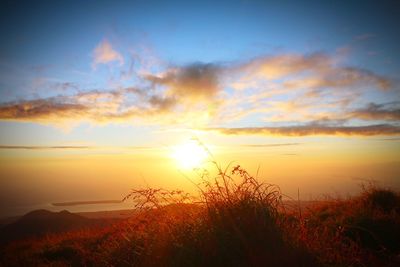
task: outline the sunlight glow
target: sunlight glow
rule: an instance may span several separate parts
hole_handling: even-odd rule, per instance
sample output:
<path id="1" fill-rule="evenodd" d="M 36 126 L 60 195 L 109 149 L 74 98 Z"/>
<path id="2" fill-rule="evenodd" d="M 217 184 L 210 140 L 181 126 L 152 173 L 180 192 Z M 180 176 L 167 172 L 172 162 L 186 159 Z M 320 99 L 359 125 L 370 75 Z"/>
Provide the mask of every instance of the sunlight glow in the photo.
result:
<path id="1" fill-rule="evenodd" d="M 179 145 L 178 145 L 173 149 L 172 156 L 180 167 L 186 169 L 192 169 L 200 166 L 205 160 L 208 156 L 208 155 L 205 149 L 198 144 L 195 140 L 192 140 Z"/>

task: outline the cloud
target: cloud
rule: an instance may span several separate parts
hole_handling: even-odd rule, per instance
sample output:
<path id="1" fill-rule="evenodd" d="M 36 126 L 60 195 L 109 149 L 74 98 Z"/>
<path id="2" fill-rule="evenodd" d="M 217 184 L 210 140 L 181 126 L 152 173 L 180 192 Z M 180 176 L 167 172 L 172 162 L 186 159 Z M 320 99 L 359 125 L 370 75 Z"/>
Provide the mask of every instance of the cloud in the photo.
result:
<path id="1" fill-rule="evenodd" d="M 369 70 L 343 65 L 338 57 L 324 53 L 302 54 L 291 54 L 287 53 L 254 58 L 248 61 L 226 67 L 221 73 L 228 77 L 224 77 L 222 87 L 235 89 L 224 100 L 220 114 L 226 116 L 220 120 L 240 120 L 244 118 L 257 115 L 266 118 L 262 122 L 290 121 L 303 122 L 319 119 L 323 117 L 339 118 L 343 117 L 343 110 L 348 110 L 352 108 L 369 94 L 379 95 L 386 99 L 395 93 L 392 89 L 395 85 L 392 80 Z"/>
<path id="2" fill-rule="evenodd" d="M 378 139 L 378 141 L 400 141 L 400 138 L 385 138 L 383 139 Z"/>
<path id="3" fill-rule="evenodd" d="M 93 67 L 95 67 L 99 64 L 106 64 L 114 61 L 118 61 L 120 65 L 124 64 L 124 60 L 121 54 L 115 50 L 113 48 L 110 43 L 106 40 L 101 41 L 93 51 Z"/>
<path id="4" fill-rule="evenodd" d="M 67 149 L 89 149 L 93 147 L 89 146 L 24 146 L 6 145 L 0 145 L 0 149 L 13 149 L 30 150 L 43 150 L 62 149 L 60 150 Z"/>
<path id="5" fill-rule="evenodd" d="M 0 104 L 0 117 L 2 120 L 31 121 L 41 121 L 45 122 L 60 121 L 64 119 L 68 120 L 83 119 L 100 120 L 109 115 L 118 111 L 120 103 L 121 93 L 116 91 L 114 92 L 106 92 L 90 91 L 92 92 L 81 93 L 71 96 L 65 96 L 55 97 L 33 100 L 20 101 Z"/>
<path id="6" fill-rule="evenodd" d="M 341 64 L 337 57 L 324 53 L 302 54 L 284 53 L 274 55 L 257 57 L 246 61 L 225 63 L 196 63 L 179 66 L 164 66 L 156 72 L 138 73 L 130 86 L 110 90 L 103 89 L 87 91 L 81 86 L 66 82 L 60 84 L 67 88 L 59 91 L 61 95 L 54 97 L 38 97 L 34 99 L 0 103 L 0 120 L 33 121 L 42 123 L 76 122 L 87 121 L 96 123 L 135 122 L 146 124 L 182 124 L 186 127 L 206 128 L 212 125 L 224 132 L 236 132 L 291 135 L 330 134 L 373 135 L 373 129 L 389 131 L 391 126 L 384 121 L 399 121 L 399 109 L 397 104 L 387 104 L 373 103 L 366 107 L 360 107 L 359 103 L 365 103 L 371 95 L 378 96 L 383 102 L 393 98 L 393 81 L 374 72 Z M 94 51 L 94 64 L 104 64 L 115 61 L 123 64 L 123 57 L 105 40 Z M 250 122 L 255 126 L 264 126 L 279 125 L 283 127 L 234 128 L 228 127 L 232 125 L 246 126 Z M 308 121 L 323 120 L 322 124 L 307 125 Z M 358 124 L 372 124 L 369 126 L 352 126 L 356 119 Z M 222 124 L 228 128 L 219 128 Z M 390 128 L 379 128 L 383 125 Z M 338 123 L 332 125 L 333 120 Z M 75 86 L 72 91 L 71 85 Z M 305 126 L 295 126 L 301 124 Z"/>
<path id="7" fill-rule="evenodd" d="M 292 54 L 283 54 L 256 58 L 242 65 L 238 66 L 237 70 L 243 72 L 247 75 L 249 74 L 253 77 L 258 77 L 273 80 L 308 71 L 319 72 L 330 68 L 334 61 L 328 55 L 320 53 L 315 53 L 310 55 Z"/>
<path id="8" fill-rule="evenodd" d="M 128 122 L 132 120 L 147 122 L 146 120 L 164 124 L 173 121 L 177 122 L 180 121 L 176 116 L 173 111 L 178 105 L 177 99 L 173 97 L 169 97 L 154 93 L 150 90 L 130 87 L 116 90 L 104 91 L 93 91 L 83 92 L 70 96 L 63 96 L 32 100 L 24 100 L 0 104 L 0 120 L 7 121 L 32 121 L 44 123 L 77 122 L 86 121 L 98 123 L 123 122 Z M 190 116 L 190 112 L 186 115 Z"/>
<path id="9" fill-rule="evenodd" d="M 171 110 L 177 105 L 177 101 L 176 98 L 170 97 L 164 97 L 154 96 L 156 95 L 149 97 L 149 104 L 157 109 L 158 111 L 163 112 L 167 112 Z"/>
<path id="10" fill-rule="evenodd" d="M 239 146 L 246 147 L 261 147 L 259 148 L 266 147 L 274 147 L 291 146 L 297 146 L 302 144 L 300 143 L 275 143 L 271 144 L 244 144 Z"/>
<path id="11" fill-rule="evenodd" d="M 400 102 L 393 102 L 391 103 L 381 104 L 371 103 L 366 107 L 365 108 L 357 109 L 350 113 L 350 116 L 361 119 L 366 120 L 389 120 L 400 121 L 400 105 L 399 107 Z"/>
<path id="12" fill-rule="evenodd" d="M 89 108 L 87 106 L 77 103 L 73 103 L 63 102 L 64 98 L 50 98 L 46 99 L 41 99 L 29 101 L 23 101 L 7 103 L 0 105 L 0 119 L 5 120 L 37 121 L 37 120 L 54 118 L 55 119 L 59 119 L 71 117 L 83 116 L 87 113 Z"/>
<path id="13" fill-rule="evenodd" d="M 218 92 L 223 89 L 219 85 L 219 74 L 220 68 L 213 64 L 195 63 L 184 67 L 172 68 L 159 76 L 155 75 L 146 75 L 144 78 L 156 85 L 162 85 L 167 87 L 167 94 L 180 96 L 184 98 L 184 99 L 197 100 L 211 99 L 216 96 Z"/>
<path id="14" fill-rule="evenodd" d="M 354 37 L 355 40 L 362 41 L 367 40 L 373 38 L 377 37 L 376 36 L 375 34 L 371 33 L 366 33 L 364 34 L 358 35 Z"/>
<path id="15" fill-rule="evenodd" d="M 376 124 L 378 125 L 356 126 L 334 126 L 312 125 L 293 126 L 273 127 L 254 127 L 232 128 L 215 128 L 203 129 L 209 131 L 216 131 L 228 135 L 255 135 L 278 136 L 304 136 L 327 135 L 357 136 L 365 136 L 388 135 L 400 135 L 400 127 L 388 124 Z"/>
<path id="16" fill-rule="evenodd" d="M 373 85 L 381 89 L 388 89 L 391 85 L 391 80 L 367 70 L 353 67 L 339 66 L 334 57 L 321 53 L 314 53 L 309 55 L 293 54 L 284 54 L 257 58 L 252 60 L 247 63 L 237 66 L 235 70 L 245 77 L 242 80 L 254 82 L 255 79 L 262 79 L 271 81 L 284 79 L 283 84 L 293 89 L 298 88 L 316 89 L 319 88 L 346 88 L 363 84 Z"/>
<path id="17" fill-rule="evenodd" d="M 47 146 L 34 146 L 14 145 L 0 145 L 0 150 L 72 150 L 99 149 L 120 149 L 139 150 L 150 149 L 153 147 L 145 146 L 124 146 L 118 147 L 119 146 L 106 147 L 102 146 L 74 145 L 69 145 Z"/>

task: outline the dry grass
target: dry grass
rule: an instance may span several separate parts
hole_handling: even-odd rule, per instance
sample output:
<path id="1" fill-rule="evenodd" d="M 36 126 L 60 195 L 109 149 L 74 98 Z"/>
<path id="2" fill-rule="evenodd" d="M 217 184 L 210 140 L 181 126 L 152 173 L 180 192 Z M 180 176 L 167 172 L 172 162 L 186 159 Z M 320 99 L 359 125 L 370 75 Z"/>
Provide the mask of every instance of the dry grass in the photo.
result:
<path id="1" fill-rule="evenodd" d="M 124 199 L 132 202 L 136 211 L 132 217 L 108 227 L 55 235 L 40 239 L 16 242 L 1 249 L 2 265 L 7 266 L 399 266 L 398 257 L 400 250 L 400 196 L 393 191 L 369 187 L 358 197 L 352 199 L 324 201 L 302 212 L 287 212 L 282 202 L 282 195 L 278 186 L 260 182 L 239 166 L 223 169 L 213 160 L 217 172 L 215 176 L 204 170 L 197 170 L 199 196 L 192 196 L 180 190 L 151 189 L 133 190 Z"/>
<path id="2" fill-rule="evenodd" d="M 382 189 L 372 186 L 363 187 L 363 193 L 359 196 L 344 200 L 340 199 L 326 201 L 309 209 L 302 224 L 296 224 L 301 230 L 301 234 L 298 235 L 309 248 L 323 263 L 342 266 L 398 266 L 400 262 L 399 254 L 400 250 L 400 197 L 398 193 L 387 189 Z M 386 203 L 390 202 L 390 210 Z"/>

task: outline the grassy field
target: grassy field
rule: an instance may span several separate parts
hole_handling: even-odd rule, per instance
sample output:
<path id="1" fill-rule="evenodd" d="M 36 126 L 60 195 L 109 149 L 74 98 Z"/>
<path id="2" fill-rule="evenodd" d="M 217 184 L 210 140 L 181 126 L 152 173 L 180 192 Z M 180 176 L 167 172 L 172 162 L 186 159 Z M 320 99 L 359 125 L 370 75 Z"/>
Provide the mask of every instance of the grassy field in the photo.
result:
<path id="1" fill-rule="evenodd" d="M 302 208 L 293 200 L 290 205 L 282 201 L 282 194 L 277 186 L 259 182 L 239 166 L 224 170 L 217 166 L 218 173 L 215 177 L 204 171 L 199 171 L 200 183 L 196 183 L 200 193 L 197 198 L 178 190 L 174 191 L 155 189 L 132 190 L 124 200 L 132 202 L 136 210 L 131 217 L 103 227 L 68 232 L 12 242 L 1 247 L 1 266 L 400 266 L 400 195 L 390 190 L 370 186 L 365 188 L 359 196 L 346 199 L 335 199 L 320 201 Z"/>

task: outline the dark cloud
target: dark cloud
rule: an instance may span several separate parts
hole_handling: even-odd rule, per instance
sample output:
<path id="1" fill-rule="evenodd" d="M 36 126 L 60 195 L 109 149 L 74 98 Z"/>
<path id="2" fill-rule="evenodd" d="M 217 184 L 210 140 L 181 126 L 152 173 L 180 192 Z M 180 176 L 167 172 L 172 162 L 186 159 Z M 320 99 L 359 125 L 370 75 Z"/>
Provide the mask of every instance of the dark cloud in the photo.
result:
<path id="1" fill-rule="evenodd" d="M 121 120 L 133 118 L 144 118 L 161 114 L 167 113 L 173 109 L 176 104 L 176 100 L 174 98 L 152 95 L 144 90 L 135 88 L 127 88 L 113 91 L 95 91 L 83 92 L 70 96 L 64 96 L 33 100 L 25 100 L 0 104 L 0 120 L 27 121 L 54 122 L 62 122 L 62 120 L 89 120 L 103 122 L 107 122 L 119 119 Z M 129 102 L 129 95 L 133 95 L 139 97 Z"/>
<path id="2" fill-rule="evenodd" d="M 29 120 L 46 119 L 52 117 L 56 117 L 61 118 L 83 116 L 88 112 L 90 108 L 84 105 L 76 103 L 72 103 L 64 102 L 65 98 L 49 98 L 47 99 L 41 99 L 29 101 L 23 101 L 7 103 L 0 105 L 0 119 L 5 120 Z"/>
<path id="3" fill-rule="evenodd" d="M 109 90 L 99 90 L 87 91 L 79 90 L 77 85 L 66 82 L 58 85 L 63 95 L 55 97 L 42 98 L 12 102 L 0 103 L 0 120 L 31 121 L 61 123 L 65 120 L 79 121 L 84 120 L 106 123 L 134 119 L 152 123 L 164 123 L 186 122 L 187 124 L 206 125 L 211 122 L 238 120 L 254 114 L 265 115 L 271 121 L 295 121 L 299 123 L 324 117 L 344 120 L 334 125 L 330 124 L 332 132 L 337 125 L 337 131 L 342 131 L 339 126 L 353 118 L 364 120 L 399 120 L 399 108 L 392 105 L 371 104 L 366 108 L 354 110 L 343 114 L 342 110 L 349 110 L 355 97 L 362 97 L 365 88 L 388 89 L 392 86 L 391 80 L 370 71 L 357 68 L 339 66 L 334 57 L 324 53 L 304 54 L 280 54 L 255 58 L 246 62 L 239 62 L 227 64 L 209 64 L 199 63 L 168 68 L 160 75 L 151 74 L 139 76 L 138 86 Z M 291 129 L 299 132 L 302 128 L 295 129 L 289 127 L 281 130 L 267 128 L 270 133 L 284 131 L 290 135 Z M 309 133 L 311 125 L 304 128 L 304 132 Z M 381 94 L 388 92 L 381 90 Z"/>
<path id="4" fill-rule="evenodd" d="M 361 119 L 366 120 L 389 120 L 400 121 L 400 102 L 395 102 L 391 103 L 379 104 L 374 103 L 370 103 L 367 107 L 359 109 L 356 110 L 350 113 L 350 116 Z"/>
<path id="5" fill-rule="evenodd" d="M 219 74 L 220 68 L 213 64 L 196 63 L 188 66 L 170 69 L 164 74 L 160 76 L 150 75 L 145 76 L 146 79 L 157 85 L 162 85 L 167 86 L 170 94 L 184 98 L 195 99 L 203 98 L 208 99 L 214 97 L 221 89 L 219 86 Z"/>
<path id="6" fill-rule="evenodd" d="M 387 124 L 376 124 L 378 125 L 356 126 L 334 126 L 312 125 L 294 126 L 272 127 L 254 127 L 232 128 L 209 128 L 204 130 L 218 131 L 223 134 L 230 135 L 261 135 L 294 136 L 301 136 L 324 135 L 334 135 L 357 136 L 393 135 L 400 135 L 400 127 Z"/>
<path id="7" fill-rule="evenodd" d="M 176 98 L 172 97 L 167 97 L 151 96 L 149 99 L 149 104 L 157 110 L 161 112 L 167 112 L 171 110 L 177 105 L 177 101 Z"/>

